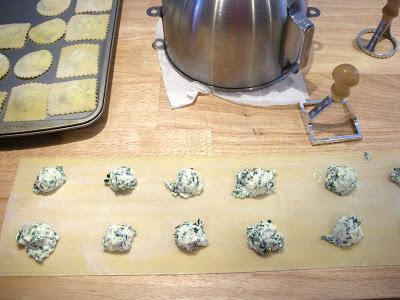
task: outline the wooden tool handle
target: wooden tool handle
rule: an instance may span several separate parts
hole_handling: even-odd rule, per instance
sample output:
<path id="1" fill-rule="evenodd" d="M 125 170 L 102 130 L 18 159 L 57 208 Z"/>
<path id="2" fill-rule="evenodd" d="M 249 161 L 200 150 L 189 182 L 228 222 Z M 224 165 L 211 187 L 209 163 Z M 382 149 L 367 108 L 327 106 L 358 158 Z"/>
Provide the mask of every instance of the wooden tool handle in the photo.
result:
<path id="1" fill-rule="evenodd" d="M 335 102 L 341 102 L 345 98 L 347 98 L 350 94 L 350 88 L 356 86 L 360 80 L 360 76 L 358 71 L 353 65 L 347 64 L 343 64 L 336 67 L 333 72 L 332 75 L 335 83 L 332 85 L 331 89 L 332 97 Z"/>
<path id="2" fill-rule="evenodd" d="M 399 15 L 400 1 L 400 0 L 388 0 L 387 4 L 386 4 L 382 10 L 383 14 L 383 16 L 382 18 L 385 22 L 390 23 L 391 23 L 393 19 L 397 17 Z"/>

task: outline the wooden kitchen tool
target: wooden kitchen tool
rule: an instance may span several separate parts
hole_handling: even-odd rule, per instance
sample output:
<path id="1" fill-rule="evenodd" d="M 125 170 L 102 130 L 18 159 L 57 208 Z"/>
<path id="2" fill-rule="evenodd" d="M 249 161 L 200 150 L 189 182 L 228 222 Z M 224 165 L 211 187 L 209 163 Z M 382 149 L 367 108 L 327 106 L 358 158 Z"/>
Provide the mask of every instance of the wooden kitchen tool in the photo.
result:
<path id="1" fill-rule="evenodd" d="M 399 15 L 400 0 L 388 0 L 386 6 L 382 9 L 383 15 L 381 21 L 376 29 L 371 28 L 365 29 L 359 33 L 357 40 L 358 45 L 363 52 L 373 57 L 378 58 L 388 58 L 394 55 L 397 51 L 398 47 L 398 43 L 396 38 L 392 35 L 390 30 L 392 21 Z M 386 52 L 379 52 L 375 49 L 378 43 L 384 39 L 388 39 L 391 43 L 394 48 Z M 366 44 L 363 40 L 363 36 L 369 33 L 373 33 L 371 40 Z"/>
<path id="2" fill-rule="evenodd" d="M 348 98 L 350 94 L 350 88 L 356 86 L 358 83 L 360 78 L 358 70 L 353 66 L 349 64 L 343 64 L 336 67 L 333 72 L 332 75 L 334 82 L 331 88 L 331 95 L 322 100 L 308 100 L 304 103 L 300 103 L 300 108 L 305 125 L 312 145 L 317 145 L 360 140 L 362 139 L 362 135 L 358 120 L 349 102 Z M 354 130 L 354 134 L 322 138 L 316 138 L 313 125 L 316 118 L 334 104 L 339 104 L 344 106 L 345 112 L 348 118 L 351 122 Z M 315 106 L 309 111 L 305 108 Z"/>

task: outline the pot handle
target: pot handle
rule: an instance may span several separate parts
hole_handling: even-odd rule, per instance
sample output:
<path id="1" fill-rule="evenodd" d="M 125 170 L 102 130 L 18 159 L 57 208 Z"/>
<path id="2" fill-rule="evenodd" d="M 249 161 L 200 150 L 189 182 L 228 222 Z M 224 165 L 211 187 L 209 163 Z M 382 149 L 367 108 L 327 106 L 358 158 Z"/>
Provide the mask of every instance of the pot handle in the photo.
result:
<path id="1" fill-rule="evenodd" d="M 162 6 L 153 6 L 155 7 L 150 7 L 146 10 L 146 14 L 150 17 L 162 17 Z"/>
<path id="2" fill-rule="evenodd" d="M 290 65 L 297 64 L 297 71 L 303 68 L 307 65 L 309 57 L 315 28 L 314 25 L 304 13 L 301 8 L 299 1 L 292 1 L 292 4 L 288 8 L 288 12 L 289 16 L 287 25 L 283 47 L 284 51 L 284 59 L 288 61 Z"/>
<path id="3" fill-rule="evenodd" d="M 319 17 L 321 13 L 319 9 L 315 7 L 308 7 L 307 10 L 307 14 L 306 14 L 308 18 L 312 18 Z"/>

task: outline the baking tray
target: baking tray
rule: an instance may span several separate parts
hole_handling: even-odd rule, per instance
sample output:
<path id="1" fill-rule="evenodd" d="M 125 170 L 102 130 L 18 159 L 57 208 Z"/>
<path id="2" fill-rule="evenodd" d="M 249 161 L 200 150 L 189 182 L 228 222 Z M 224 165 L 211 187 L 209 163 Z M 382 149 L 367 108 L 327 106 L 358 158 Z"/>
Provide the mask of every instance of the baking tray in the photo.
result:
<path id="1" fill-rule="evenodd" d="M 112 10 L 109 12 L 110 16 L 109 27 L 106 39 L 102 41 L 81 41 L 67 42 L 64 37 L 59 41 L 49 45 L 38 45 L 34 43 L 27 36 L 24 48 L 18 49 L 0 50 L 0 52 L 6 55 L 10 61 L 10 69 L 6 77 L 0 80 L 0 90 L 8 92 L 7 97 L 0 112 L 0 137 L 9 137 L 31 135 L 66 130 L 88 126 L 97 120 L 104 110 L 108 97 L 111 80 L 110 75 L 112 68 L 116 42 L 118 34 L 119 22 L 121 12 L 122 0 L 113 0 Z M 98 83 L 97 96 L 97 105 L 95 110 L 91 112 L 79 113 L 57 116 L 48 116 L 47 120 L 35 121 L 31 121 L 3 122 L 5 112 L 10 95 L 11 89 L 15 86 L 33 82 L 49 84 L 74 80 L 84 79 L 85 78 L 97 78 Z M 64 47 L 81 43 L 100 44 L 99 71 L 97 76 L 83 76 L 71 78 L 59 79 L 55 77 L 61 49 Z M 41 16 L 36 10 L 36 5 L 39 1 L 13 0 L 0 0 L 0 24 L 21 23 L 31 23 L 32 27 L 54 18 L 61 18 L 67 23 L 74 14 L 77 0 L 72 0 L 69 9 L 60 15 L 52 17 Z M 49 71 L 37 78 L 33 79 L 25 80 L 17 78 L 13 72 L 13 68 L 18 60 L 25 54 L 43 49 L 49 50 L 53 56 L 53 63 Z"/>

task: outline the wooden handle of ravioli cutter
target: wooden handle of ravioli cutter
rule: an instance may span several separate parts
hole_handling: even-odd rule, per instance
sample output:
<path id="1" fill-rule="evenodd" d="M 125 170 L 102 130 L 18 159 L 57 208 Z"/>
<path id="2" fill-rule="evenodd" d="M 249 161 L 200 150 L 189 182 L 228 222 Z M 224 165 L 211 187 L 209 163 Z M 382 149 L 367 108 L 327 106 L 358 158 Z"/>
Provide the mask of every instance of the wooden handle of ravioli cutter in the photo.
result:
<path id="1" fill-rule="evenodd" d="M 360 77 L 358 70 L 352 65 L 348 64 L 344 64 L 337 66 L 334 70 L 332 74 L 334 81 L 334 83 L 331 88 L 332 97 L 335 102 L 341 102 L 344 98 L 348 98 L 350 94 L 350 89 L 355 86 L 359 83 Z"/>
<path id="2" fill-rule="evenodd" d="M 386 4 L 382 10 L 383 14 L 382 20 L 389 24 L 393 21 L 392 20 L 396 18 L 399 14 L 400 4 L 400 0 L 388 0 L 387 4 Z"/>

